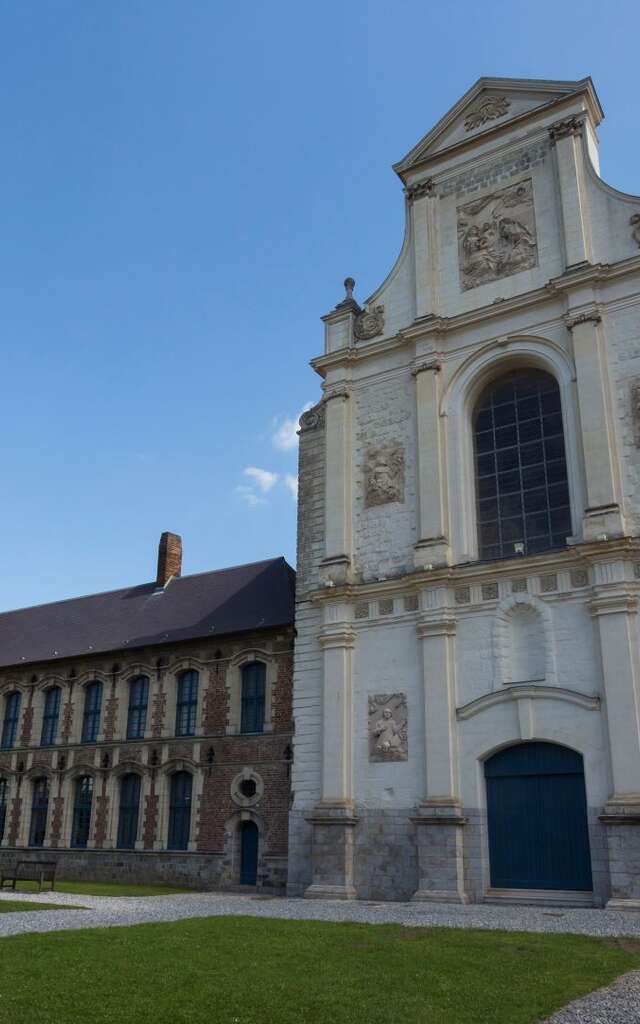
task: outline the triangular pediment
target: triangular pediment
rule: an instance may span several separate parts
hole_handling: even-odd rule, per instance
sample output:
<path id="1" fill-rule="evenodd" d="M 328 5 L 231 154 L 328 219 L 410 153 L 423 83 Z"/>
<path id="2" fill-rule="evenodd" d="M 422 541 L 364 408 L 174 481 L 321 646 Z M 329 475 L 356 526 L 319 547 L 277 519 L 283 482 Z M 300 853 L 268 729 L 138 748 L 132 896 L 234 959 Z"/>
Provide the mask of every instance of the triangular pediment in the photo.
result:
<path id="1" fill-rule="evenodd" d="M 588 94 L 596 125 L 603 116 L 602 111 L 590 78 L 576 81 L 563 81 L 496 78 L 481 78 L 473 86 L 393 169 L 402 177 L 414 167 L 450 148 L 522 117 L 539 108 L 545 108 L 574 95 Z"/>

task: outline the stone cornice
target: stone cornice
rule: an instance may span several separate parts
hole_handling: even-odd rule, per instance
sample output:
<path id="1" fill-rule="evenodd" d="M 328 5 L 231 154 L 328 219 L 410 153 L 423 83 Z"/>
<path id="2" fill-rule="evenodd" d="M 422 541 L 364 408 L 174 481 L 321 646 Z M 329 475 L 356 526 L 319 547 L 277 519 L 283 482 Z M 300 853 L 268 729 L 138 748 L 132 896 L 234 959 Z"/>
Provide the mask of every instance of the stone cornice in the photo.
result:
<path id="1" fill-rule="evenodd" d="M 326 649 L 349 649 L 354 647 L 356 638 L 356 633 L 351 629 L 347 627 L 328 630 L 320 634 L 318 638 L 320 646 Z"/>
<path id="2" fill-rule="evenodd" d="M 471 562 L 439 567 L 429 570 L 411 570 L 390 579 L 347 584 L 330 588 L 324 587 L 312 592 L 309 596 L 312 601 L 321 604 L 338 600 L 354 601 L 417 592 L 424 587 L 444 584 L 452 586 L 490 581 L 502 577 L 531 575 L 560 570 L 583 568 L 592 562 L 613 559 L 640 559 L 640 537 L 623 537 L 611 540 L 576 544 L 570 547 L 530 556 L 522 556 L 490 562 Z M 635 592 L 635 584 L 629 583 L 630 592 Z"/>
<path id="3" fill-rule="evenodd" d="M 550 699 L 568 702 L 589 710 L 597 710 L 600 706 L 600 698 L 596 695 L 590 695 L 565 688 L 540 684 L 529 683 L 507 686 L 479 697 L 456 709 L 456 717 L 460 720 L 466 720 L 486 709 L 501 703 L 515 701 L 522 699 Z"/>
<path id="4" fill-rule="evenodd" d="M 592 616 L 597 617 L 610 614 L 632 614 L 636 612 L 638 608 L 638 598 L 636 595 L 620 589 L 614 591 L 602 593 L 597 593 L 590 603 L 590 611 Z"/>
<path id="5" fill-rule="evenodd" d="M 419 638 L 422 639 L 440 636 L 454 636 L 456 632 L 456 620 L 452 615 L 445 610 L 443 618 L 423 619 L 416 624 L 416 631 Z"/>
<path id="6" fill-rule="evenodd" d="M 513 314 L 548 302 L 557 297 L 570 294 L 571 290 L 585 285 L 603 283 L 631 274 L 640 273 L 640 254 L 611 264 L 584 264 L 568 269 L 564 274 L 550 280 L 545 286 L 449 317 L 430 315 L 419 318 L 393 335 L 359 346 L 346 348 L 312 359 L 310 365 L 323 378 L 329 369 L 346 366 L 401 349 L 410 344 L 432 336 L 443 337 L 467 327 L 498 319 L 506 314 Z"/>

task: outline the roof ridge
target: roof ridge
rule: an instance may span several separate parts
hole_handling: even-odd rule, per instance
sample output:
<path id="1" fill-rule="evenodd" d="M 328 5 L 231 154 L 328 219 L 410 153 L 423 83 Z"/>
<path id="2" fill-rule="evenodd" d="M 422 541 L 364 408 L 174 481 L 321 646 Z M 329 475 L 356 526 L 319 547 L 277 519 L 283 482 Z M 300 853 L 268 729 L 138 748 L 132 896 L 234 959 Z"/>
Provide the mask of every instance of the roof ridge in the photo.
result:
<path id="1" fill-rule="evenodd" d="M 146 582 L 118 587 L 107 590 L 49 601 L 10 609 L 0 612 L 0 620 L 5 616 L 12 615 L 17 613 L 39 609 L 111 595 L 120 593 L 149 588 L 151 592 L 158 589 L 154 580 Z M 168 583 L 191 579 L 203 576 L 220 574 L 254 566 L 273 564 L 281 562 L 288 566 L 285 556 L 281 555 L 273 558 L 253 561 L 211 570 L 207 570 L 178 577 L 172 577 Z"/>

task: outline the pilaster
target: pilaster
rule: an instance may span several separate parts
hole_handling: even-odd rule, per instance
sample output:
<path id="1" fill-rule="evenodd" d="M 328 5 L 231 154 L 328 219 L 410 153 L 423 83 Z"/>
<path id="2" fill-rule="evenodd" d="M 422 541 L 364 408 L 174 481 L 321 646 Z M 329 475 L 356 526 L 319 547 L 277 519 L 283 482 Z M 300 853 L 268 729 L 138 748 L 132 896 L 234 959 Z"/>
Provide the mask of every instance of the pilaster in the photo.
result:
<path id="1" fill-rule="evenodd" d="M 620 477 L 610 395 L 604 334 L 601 316 L 596 309 L 567 317 L 566 324 L 572 334 L 586 478 L 587 506 L 583 521 L 583 537 L 589 541 L 624 535 L 625 525 L 619 502 Z"/>
<path id="2" fill-rule="evenodd" d="M 549 130 L 552 142 L 555 146 L 564 236 L 566 267 L 592 261 L 591 227 L 584 168 L 583 141 L 584 124 L 582 116 L 572 116 L 551 126 Z"/>
<path id="3" fill-rule="evenodd" d="M 419 538 L 414 550 L 414 563 L 417 569 L 449 564 L 450 552 L 447 536 L 446 479 L 446 467 L 442 417 L 439 410 L 440 394 L 440 362 L 434 358 L 418 364 L 413 371 L 416 391 L 417 446 L 418 454 L 418 496 Z"/>
<path id="4" fill-rule="evenodd" d="M 425 734 L 425 797 L 412 821 L 415 826 L 419 868 L 419 887 L 412 898 L 417 901 L 469 902 L 464 887 L 463 852 L 463 826 L 467 823 L 460 808 L 458 776 L 457 727 L 455 711 L 455 645 L 456 623 L 447 606 L 447 589 L 442 588 L 430 597 L 436 606 L 417 623 L 417 632 L 422 651 Z"/>
<path id="5" fill-rule="evenodd" d="M 326 445 L 325 478 L 325 555 L 320 567 L 325 581 L 337 585 L 347 582 L 351 577 L 352 551 L 351 412 L 351 399 L 346 387 L 335 387 L 327 390 L 325 398 L 325 441 Z"/>
<path id="6" fill-rule="evenodd" d="M 325 626 L 319 638 L 323 653 L 322 793 L 320 802 L 307 819 L 312 824 L 312 882 L 305 892 L 307 898 L 353 899 L 356 895 L 354 884 L 354 830 L 357 823 L 353 801 L 353 730 L 352 653 L 355 642 L 355 633 L 351 627 L 348 606 L 337 604 L 325 607 Z"/>

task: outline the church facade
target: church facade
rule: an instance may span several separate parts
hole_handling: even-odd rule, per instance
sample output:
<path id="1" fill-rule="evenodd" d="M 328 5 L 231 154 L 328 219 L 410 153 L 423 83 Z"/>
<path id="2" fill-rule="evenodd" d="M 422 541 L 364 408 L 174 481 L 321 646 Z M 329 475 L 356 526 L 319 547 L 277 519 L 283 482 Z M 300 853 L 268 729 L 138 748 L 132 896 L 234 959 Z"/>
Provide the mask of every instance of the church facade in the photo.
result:
<path id="1" fill-rule="evenodd" d="M 640 908 L 640 682 L 638 612 L 640 574 L 640 199 L 610 188 L 599 175 L 597 130 L 603 114 L 590 79 L 575 82 L 481 79 L 397 166 L 406 202 L 406 233 L 401 253 L 388 278 L 361 308 L 347 278 L 345 298 L 325 318 L 325 350 L 312 364 L 322 379 L 323 399 L 301 418 L 294 709 L 295 731 L 288 883 L 290 894 L 322 897 L 442 901 L 519 900 Z"/>

